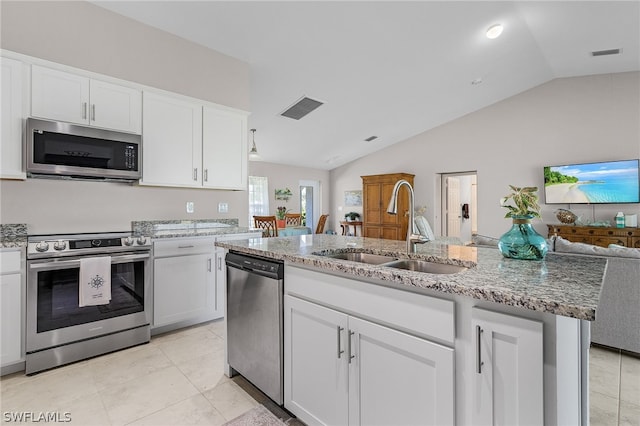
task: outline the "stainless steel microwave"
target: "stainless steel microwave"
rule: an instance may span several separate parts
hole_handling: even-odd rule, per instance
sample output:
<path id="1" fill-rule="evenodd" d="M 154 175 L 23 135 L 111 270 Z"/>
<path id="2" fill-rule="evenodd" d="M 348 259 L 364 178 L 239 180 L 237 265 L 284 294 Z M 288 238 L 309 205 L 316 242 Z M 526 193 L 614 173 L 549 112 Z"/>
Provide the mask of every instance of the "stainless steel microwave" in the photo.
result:
<path id="1" fill-rule="evenodd" d="M 76 178 L 109 181 L 135 181 L 141 179 L 141 139 L 140 135 L 57 122 L 28 118 L 26 137 L 26 169 L 28 177 L 45 177 Z"/>

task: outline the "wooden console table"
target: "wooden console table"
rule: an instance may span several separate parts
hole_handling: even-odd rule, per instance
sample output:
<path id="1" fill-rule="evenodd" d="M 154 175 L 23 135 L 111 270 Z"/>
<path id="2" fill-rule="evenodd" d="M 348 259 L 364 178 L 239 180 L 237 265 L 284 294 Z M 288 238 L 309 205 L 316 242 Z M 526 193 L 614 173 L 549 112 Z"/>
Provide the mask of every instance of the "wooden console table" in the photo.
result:
<path id="1" fill-rule="evenodd" d="M 548 225 L 548 237 L 556 235 L 572 242 L 578 242 L 596 245 L 602 247 L 606 247 L 610 244 L 615 244 L 627 247 L 636 248 L 640 248 L 640 228 L 633 228 L 627 227 L 623 228 L 609 227 L 598 227 L 565 225 Z"/>
<path id="2" fill-rule="evenodd" d="M 340 225 L 342 229 L 342 235 L 349 235 L 350 233 L 350 227 L 353 226 L 353 236 L 357 236 L 357 227 L 359 226 L 361 230 L 361 236 L 362 234 L 362 228 L 363 222 L 361 221 L 342 221 L 341 220 Z"/>

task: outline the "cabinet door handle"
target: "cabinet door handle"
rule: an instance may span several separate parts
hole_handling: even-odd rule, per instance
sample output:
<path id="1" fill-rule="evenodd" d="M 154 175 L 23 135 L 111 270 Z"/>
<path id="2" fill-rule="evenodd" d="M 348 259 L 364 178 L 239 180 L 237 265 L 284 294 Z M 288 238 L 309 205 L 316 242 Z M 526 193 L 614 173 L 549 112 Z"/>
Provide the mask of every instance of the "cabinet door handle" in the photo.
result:
<path id="1" fill-rule="evenodd" d="M 221 271 L 222 269 L 222 257 L 218 257 L 217 260 L 217 269 Z"/>
<path id="2" fill-rule="evenodd" d="M 207 182 L 208 180 L 208 169 L 204 169 L 204 181 Z"/>
<path id="3" fill-rule="evenodd" d="M 92 104 L 91 109 L 91 113 L 92 117 L 91 120 L 94 121 L 95 121 L 95 104 Z"/>
<path id="4" fill-rule="evenodd" d="M 342 354 L 344 353 L 344 350 L 341 349 L 341 334 L 344 329 L 342 326 L 341 328 L 338 324 L 337 329 L 337 358 L 340 359 Z"/>
<path id="5" fill-rule="evenodd" d="M 195 181 L 197 181 L 198 169 L 199 168 L 194 168 L 193 179 Z"/>
<path id="6" fill-rule="evenodd" d="M 191 245 L 181 245 L 177 247 L 180 249 L 192 248 L 195 246 Z"/>
<path id="7" fill-rule="evenodd" d="M 208 272 L 212 272 L 212 259 L 210 258 L 207 259 L 208 268 Z"/>
<path id="8" fill-rule="evenodd" d="M 481 338 L 483 331 L 479 324 L 476 327 L 476 352 L 477 350 L 476 359 L 476 370 L 478 374 L 482 374 L 482 368 L 483 362 L 481 358 Z"/>
<path id="9" fill-rule="evenodd" d="M 87 118 L 87 103 L 85 102 L 83 102 L 82 107 L 82 118 L 85 119 Z"/>
<path id="10" fill-rule="evenodd" d="M 348 350 L 349 360 L 349 364 L 351 364 L 351 360 L 355 358 L 355 355 L 352 354 L 352 337 L 354 334 L 354 332 L 353 331 L 349 331 L 348 345 L 347 352 Z"/>

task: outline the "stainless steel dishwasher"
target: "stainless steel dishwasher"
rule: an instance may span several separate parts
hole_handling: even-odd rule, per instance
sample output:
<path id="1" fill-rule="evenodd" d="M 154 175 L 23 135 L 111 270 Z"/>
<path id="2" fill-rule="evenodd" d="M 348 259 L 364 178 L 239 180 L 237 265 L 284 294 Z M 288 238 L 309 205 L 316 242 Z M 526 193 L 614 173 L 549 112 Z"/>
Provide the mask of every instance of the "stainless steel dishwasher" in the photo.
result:
<path id="1" fill-rule="evenodd" d="M 279 405 L 283 404 L 284 369 L 283 352 L 283 290 L 284 264 L 278 261 L 250 256 L 230 251 L 226 256 L 227 278 L 227 308 L 226 312 L 227 330 L 227 349 L 229 366 L 244 377 Z"/>

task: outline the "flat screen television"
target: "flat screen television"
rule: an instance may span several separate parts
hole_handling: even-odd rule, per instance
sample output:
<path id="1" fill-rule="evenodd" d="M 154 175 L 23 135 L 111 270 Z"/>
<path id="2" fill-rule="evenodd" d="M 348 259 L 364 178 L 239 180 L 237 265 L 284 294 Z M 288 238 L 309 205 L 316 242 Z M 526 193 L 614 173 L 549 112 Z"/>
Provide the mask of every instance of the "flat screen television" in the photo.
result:
<path id="1" fill-rule="evenodd" d="M 640 203 L 640 159 L 629 160 L 560 165 L 544 167 L 545 192 L 545 203 L 550 204 L 598 204 L 621 203 Z"/>

